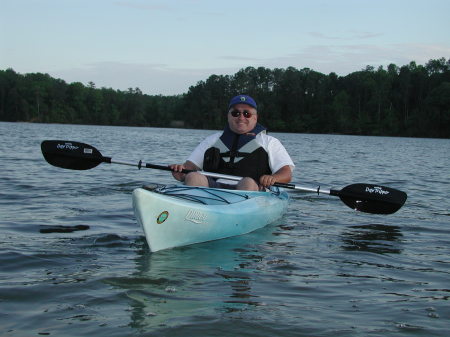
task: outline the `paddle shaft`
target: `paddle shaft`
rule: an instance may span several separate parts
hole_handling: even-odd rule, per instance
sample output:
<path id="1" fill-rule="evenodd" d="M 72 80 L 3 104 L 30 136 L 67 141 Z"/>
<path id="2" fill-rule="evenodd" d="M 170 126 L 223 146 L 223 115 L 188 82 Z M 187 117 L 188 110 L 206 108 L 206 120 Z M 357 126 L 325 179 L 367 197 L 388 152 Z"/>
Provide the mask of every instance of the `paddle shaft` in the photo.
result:
<path id="1" fill-rule="evenodd" d="M 349 185 L 340 190 L 328 189 L 322 189 L 321 186 L 315 187 L 307 187 L 289 183 L 275 183 L 274 186 L 289 189 L 320 194 L 324 194 L 338 197 L 350 208 L 368 213 L 381 214 L 390 214 L 396 212 L 403 205 L 407 198 L 406 193 L 390 188 L 378 185 L 360 184 L 355 184 Z M 144 167 L 146 168 L 173 171 L 170 167 L 161 165 L 139 162 L 138 164 L 127 162 L 114 160 L 108 157 L 103 157 L 106 162 L 125 165 L 134 166 L 140 168 Z M 237 181 L 241 180 L 242 177 L 217 173 L 202 171 L 196 171 L 202 174 L 217 179 L 223 179 Z M 182 173 L 189 173 L 195 171 L 183 169 Z"/>
<path id="2" fill-rule="evenodd" d="M 110 157 L 103 157 L 106 163 L 126 165 L 131 166 L 138 167 L 140 170 L 142 167 L 146 168 L 162 170 L 169 171 L 173 171 L 170 167 L 166 166 L 148 163 L 145 163 L 141 161 L 138 164 L 124 161 L 114 160 Z M 310 187 L 306 187 L 288 183 L 275 183 L 274 186 L 283 188 L 292 189 L 320 194 L 336 195 L 333 190 L 321 189 L 320 185 L 318 188 Z M 223 179 L 236 181 L 240 181 L 243 177 L 210 172 L 204 171 L 197 171 L 199 173 L 212 178 L 219 179 Z M 188 170 L 184 169 L 181 173 L 190 173 L 195 171 L 193 170 Z"/>

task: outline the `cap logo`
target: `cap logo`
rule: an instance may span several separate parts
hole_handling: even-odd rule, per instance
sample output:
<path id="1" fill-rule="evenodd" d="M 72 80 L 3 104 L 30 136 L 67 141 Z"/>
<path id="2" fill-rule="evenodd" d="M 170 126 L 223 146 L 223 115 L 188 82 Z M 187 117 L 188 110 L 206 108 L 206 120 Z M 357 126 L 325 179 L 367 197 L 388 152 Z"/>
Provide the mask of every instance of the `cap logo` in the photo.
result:
<path id="1" fill-rule="evenodd" d="M 246 98 L 242 96 L 241 95 L 240 99 L 242 102 L 246 101 Z"/>

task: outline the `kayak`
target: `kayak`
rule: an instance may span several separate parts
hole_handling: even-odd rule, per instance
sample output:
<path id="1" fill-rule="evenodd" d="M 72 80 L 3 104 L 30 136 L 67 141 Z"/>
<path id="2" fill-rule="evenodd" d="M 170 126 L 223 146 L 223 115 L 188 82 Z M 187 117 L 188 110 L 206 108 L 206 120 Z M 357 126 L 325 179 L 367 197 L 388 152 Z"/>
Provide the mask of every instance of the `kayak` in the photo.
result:
<path id="1" fill-rule="evenodd" d="M 180 185 L 154 185 L 135 189 L 132 196 L 134 212 L 138 222 L 143 228 L 149 248 L 153 252 L 161 250 L 215 240 L 245 234 L 265 226 L 281 218 L 287 209 L 289 198 L 286 192 L 276 187 L 272 187 L 270 191 L 265 192 L 232 190 L 203 187 L 195 187 Z"/>

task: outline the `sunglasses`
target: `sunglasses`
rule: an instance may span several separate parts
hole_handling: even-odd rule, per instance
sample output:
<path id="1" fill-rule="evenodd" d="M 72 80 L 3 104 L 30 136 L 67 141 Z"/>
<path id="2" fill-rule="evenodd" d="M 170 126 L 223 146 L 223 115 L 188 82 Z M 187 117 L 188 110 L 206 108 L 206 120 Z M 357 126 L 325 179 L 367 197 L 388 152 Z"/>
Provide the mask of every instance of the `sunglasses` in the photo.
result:
<path id="1" fill-rule="evenodd" d="M 253 115 L 250 111 L 246 110 L 241 111 L 234 109 L 235 110 L 231 110 L 230 113 L 233 117 L 238 117 L 242 114 L 244 117 L 248 119 L 252 117 Z"/>

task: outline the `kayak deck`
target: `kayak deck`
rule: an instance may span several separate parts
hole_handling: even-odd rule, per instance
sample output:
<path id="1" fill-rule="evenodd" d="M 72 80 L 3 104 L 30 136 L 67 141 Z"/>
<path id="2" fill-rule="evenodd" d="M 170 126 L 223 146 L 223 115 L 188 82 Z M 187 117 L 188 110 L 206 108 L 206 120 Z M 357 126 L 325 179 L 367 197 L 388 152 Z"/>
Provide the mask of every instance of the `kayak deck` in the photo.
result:
<path id="1" fill-rule="evenodd" d="M 244 234 L 265 226 L 281 217 L 286 210 L 289 198 L 286 192 L 276 188 L 268 192 L 244 191 L 175 185 L 166 186 L 158 185 L 144 188 L 139 188 L 133 191 L 133 204 L 137 220 L 143 228 L 150 250 L 154 251 L 208 241 Z"/>
<path id="2" fill-rule="evenodd" d="M 151 191 L 162 194 L 169 196 L 203 204 L 208 205 L 225 205 L 240 202 L 249 199 L 249 195 L 241 192 L 237 192 L 229 190 L 206 188 L 178 185 L 172 186 L 161 186 Z"/>

